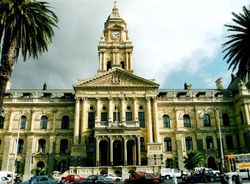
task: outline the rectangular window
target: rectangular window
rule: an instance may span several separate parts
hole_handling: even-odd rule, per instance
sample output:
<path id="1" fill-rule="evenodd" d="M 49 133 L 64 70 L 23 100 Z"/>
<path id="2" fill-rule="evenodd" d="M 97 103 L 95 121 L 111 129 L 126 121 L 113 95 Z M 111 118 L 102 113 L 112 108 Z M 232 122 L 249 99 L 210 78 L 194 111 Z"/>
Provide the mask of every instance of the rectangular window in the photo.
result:
<path id="1" fill-rule="evenodd" d="M 120 113 L 118 112 L 113 112 L 113 121 L 117 121 L 120 122 Z"/>
<path id="2" fill-rule="evenodd" d="M 93 112 L 89 112 L 88 115 L 88 128 L 94 128 L 95 122 L 95 113 Z"/>
<path id="3" fill-rule="evenodd" d="M 126 121 L 132 121 L 132 112 L 126 112 Z"/>
<path id="4" fill-rule="evenodd" d="M 108 120 L 108 113 L 106 112 L 101 112 L 101 121 L 103 122 L 107 122 Z"/>
<path id="5" fill-rule="evenodd" d="M 165 151 L 172 151 L 172 146 L 171 139 L 165 139 L 164 142 Z"/>
<path id="6" fill-rule="evenodd" d="M 145 128 L 145 117 L 144 112 L 138 112 L 138 116 L 139 122 L 141 128 Z"/>

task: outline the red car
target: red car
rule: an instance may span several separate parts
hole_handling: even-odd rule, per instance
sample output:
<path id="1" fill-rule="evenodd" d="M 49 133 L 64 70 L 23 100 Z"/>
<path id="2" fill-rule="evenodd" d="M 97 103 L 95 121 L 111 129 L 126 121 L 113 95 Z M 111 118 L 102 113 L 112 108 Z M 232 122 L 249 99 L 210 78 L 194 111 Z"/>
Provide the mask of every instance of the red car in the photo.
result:
<path id="1" fill-rule="evenodd" d="M 154 174 L 142 172 L 131 172 L 129 178 L 124 180 L 124 184 L 142 184 L 140 183 L 149 184 L 157 184 L 161 183 L 161 181 L 159 176 L 155 176 Z"/>
<path id="2" fill-rule="evenodd" d="M 85 180 L 87 179 L 78 175 L 68 175 L 65 177 L 65 181 L 69 182 L 73 182 L 78 181 Z"/>

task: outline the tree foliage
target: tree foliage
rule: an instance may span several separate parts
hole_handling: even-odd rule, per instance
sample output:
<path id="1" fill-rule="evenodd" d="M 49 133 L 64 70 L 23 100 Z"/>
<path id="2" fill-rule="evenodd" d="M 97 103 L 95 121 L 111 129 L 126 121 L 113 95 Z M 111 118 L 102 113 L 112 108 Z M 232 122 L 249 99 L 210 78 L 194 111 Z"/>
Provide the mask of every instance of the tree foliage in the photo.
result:
<path id="1" fill-rule="evenodd" d="M 194 151 L 190 151 L 186 153 L 188 154 L 186 155 L 188 156 L 184 157 L 184 167 L 189 170 L 194 170 L 194 168 L 200 165 L 203 160 L 203 157 L 200 152 Z"/>
<path id="2" fill-rule="evenodd" d="M 237 75 L 239 77 L 244 81 L 247 74 L 250 70 L 250 9 L 247 9 L 244 5 L 243 7 L 243 13 L 241 13 L 237 14 L 233 12 L 232 15 L 235 17 L 231 20 L 235 23 L 231 25 L 224 25 L 228 28 L 227 31 L 231 33 L 231 34 L 227 36 L 228 41 L 222 44 L 223 49 L 223 53 L 225 53 L 224 58 L 229 65 L 228 69 L 232 68 L 232 72 L 233 71 L 238 68 Z"/>
<path id="3" fill-rule="evenodd" d="M 58 19 L 55 13 L 51 9 L 47 2 L 41 2 L 34 0 L 1 0 L 0 3 L 0 51 L 1 55 L 0 76 L 0 109 L 2 106 L 3 101 L 3 97 L 6 87 L 7 83 L 10 79 L 14 64 L 17 60 L 19 55 L 19 50 L 23 57 L 24 61 L 31 57 L 37 59 L 40 54 L 48 50 L 48 46 L 52 41 L 54 34 L 53 27 L 57 27 Z"/>

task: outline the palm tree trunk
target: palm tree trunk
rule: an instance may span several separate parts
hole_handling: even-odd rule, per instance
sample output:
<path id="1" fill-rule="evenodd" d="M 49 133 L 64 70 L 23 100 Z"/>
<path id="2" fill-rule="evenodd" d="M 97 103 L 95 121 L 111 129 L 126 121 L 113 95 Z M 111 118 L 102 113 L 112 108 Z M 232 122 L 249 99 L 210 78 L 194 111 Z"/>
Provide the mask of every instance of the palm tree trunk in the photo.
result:
<path id="1" fill-rule="evenodd" d="M 10 79 L 14 64 L 18 56 L 18 46 L 16 40 L 17 39 L 13 39 L 8 45 L 6 42 L 3 45 L 2 53 L 1 57 L 0 76 L 0 109 L 2 108 L 3 104 L 4 93 L 6 92 L 6 87 L 9 80 Z"/>

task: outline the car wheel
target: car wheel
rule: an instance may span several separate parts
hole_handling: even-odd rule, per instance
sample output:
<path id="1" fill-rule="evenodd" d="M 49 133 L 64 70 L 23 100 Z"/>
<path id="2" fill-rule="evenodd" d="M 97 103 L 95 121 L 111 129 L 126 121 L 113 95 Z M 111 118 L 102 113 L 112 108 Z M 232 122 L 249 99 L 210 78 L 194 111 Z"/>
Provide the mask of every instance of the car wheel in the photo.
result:
<path id="1" fill-rule="evenodd" d="M 233 182 L 234 181 L 236 180 L 236 176 L 234 174 L 232 177 Z"/>
<path id="2" fill-rule="evenodd" d="M 170 179 L 170 177 L 171 176 L 167 175 L 165 177 L 166 180 Z"/>
<path id="3" fill-rule="evenodd" d="M 210 180 L 210 182 L 214 182 L 215 180 L 215 178 L 211 177 Z"/>
<path id="4" fill-rule="evenodd" d="M 154 184 L 158 184 L 160 182 L 158 180 L 154 180 L 153 182 Z"/>
<path id="5" fill-rule="evenodd" d="M 116 182 L 120 182 L 120 179 L 118 178 L 117 177 Z"/>

